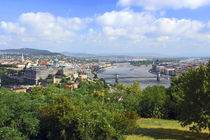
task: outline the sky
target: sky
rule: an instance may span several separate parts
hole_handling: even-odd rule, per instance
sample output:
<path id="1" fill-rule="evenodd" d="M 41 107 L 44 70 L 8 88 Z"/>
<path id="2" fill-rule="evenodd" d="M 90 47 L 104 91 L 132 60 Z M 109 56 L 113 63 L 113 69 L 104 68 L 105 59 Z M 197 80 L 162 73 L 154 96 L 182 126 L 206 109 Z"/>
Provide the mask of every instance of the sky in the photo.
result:
<path id="1" fill-rule="evenodd" d="M 136 55 L 149 54 L 157 54 L 171 56 L 210 56 L 210 0 L 0 0 L 0 49 L 23 48 L 29 48 L 44 49 L 56 52 L 86 53 L 101 54 L 132 54 Z"/>

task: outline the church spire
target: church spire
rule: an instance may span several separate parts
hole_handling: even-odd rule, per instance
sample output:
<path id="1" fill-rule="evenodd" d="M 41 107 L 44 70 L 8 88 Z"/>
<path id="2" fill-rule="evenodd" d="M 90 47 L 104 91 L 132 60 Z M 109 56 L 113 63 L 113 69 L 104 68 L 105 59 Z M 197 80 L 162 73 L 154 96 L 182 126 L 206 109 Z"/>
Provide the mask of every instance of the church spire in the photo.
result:
<path id="1" fill-rule="evenodd" d="M 21 59 L 22 63 L 26 60 L 24 60 L 24 56 L 22 52 L 22 61 Z"/>

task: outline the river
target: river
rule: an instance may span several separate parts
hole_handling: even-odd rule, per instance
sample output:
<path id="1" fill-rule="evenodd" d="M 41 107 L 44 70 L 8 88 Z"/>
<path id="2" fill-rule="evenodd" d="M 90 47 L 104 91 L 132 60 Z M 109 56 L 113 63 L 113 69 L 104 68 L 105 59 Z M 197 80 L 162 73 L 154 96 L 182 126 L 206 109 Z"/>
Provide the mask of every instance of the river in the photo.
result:
<path id="1" fill-rule="evenodd" d="M 121 63 L 117 64 L 108 69 L 106 69 L 98 74 L 99 78 L 101 78 L 105 79 L 106 82 L 114 84 L 115 82 L 115 74 L 118 74 L 119 76 L 119 83 L 128 85 L 132 84 L 135 80 L 141 83 L 140 84 L 140 85 L 143 89 L 147 87 L 147 86 L 160 85 L 167 87 L 171 86 L 170 85 L 170 78 L 169 80 L 167 76 L 161 76 L 161 81 L 157 81 L 157 79 L 156 75 L 153 74 L 148 72 L 151 68 L 152 67 L 151 65 L 147 66 L 144 65 L 140 66 L 135 66 L 131 65 L 128 63 Z"/>

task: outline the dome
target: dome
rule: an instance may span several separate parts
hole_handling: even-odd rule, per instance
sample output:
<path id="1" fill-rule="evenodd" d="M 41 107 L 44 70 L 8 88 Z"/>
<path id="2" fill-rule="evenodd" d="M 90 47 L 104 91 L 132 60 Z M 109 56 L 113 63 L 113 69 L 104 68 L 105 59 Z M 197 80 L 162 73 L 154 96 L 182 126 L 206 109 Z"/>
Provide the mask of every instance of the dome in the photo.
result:
<path id="1" fill-rule="evenodd" d="M 58 61 L 57 57 L 55 60 L 54 58 L 54 62 L 58 62 Z"/>

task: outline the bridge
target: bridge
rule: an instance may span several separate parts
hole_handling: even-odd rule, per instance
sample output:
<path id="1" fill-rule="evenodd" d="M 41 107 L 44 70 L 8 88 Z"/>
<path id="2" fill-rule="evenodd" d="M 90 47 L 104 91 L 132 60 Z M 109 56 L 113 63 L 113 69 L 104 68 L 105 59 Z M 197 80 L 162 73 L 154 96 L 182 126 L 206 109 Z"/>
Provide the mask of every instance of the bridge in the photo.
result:
<path id="1" fill-rule="evenodd" d="M 130 79 L 134 78 L 141 79 L 157 79 L 157 75 L 151 76 L 132 76 L 134 77 L 130 76 L 123 76 L 123 77 L 119 75 L 118 79 Z M 107 80 L 111 80 L 116 79 L 114 75 L 113 77 L 101 77 Z M 166 76 L 161 76 L 160 74 L 160 78 L 163 79 L 168 79 L 168 77 Z"/>
<path id="2" fill-rule="evenodd" d="M 149 79 L 153 78 L 156 78 L 156 76 L 144 77 L 143 76 L 139 77 L 123 77 L 119 76 L 119 79 L 123 79 L 134 78 L 144 78 L 142 79 L 151 78 Z M 115 79 L 114 75 L 113 77 L 103 77 L 106 79 Z"/>

